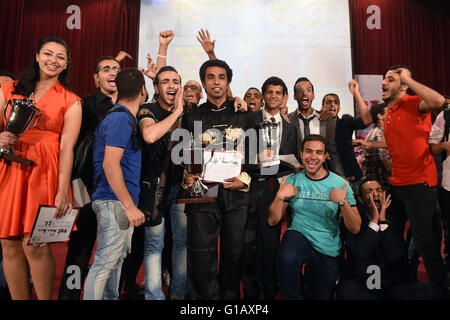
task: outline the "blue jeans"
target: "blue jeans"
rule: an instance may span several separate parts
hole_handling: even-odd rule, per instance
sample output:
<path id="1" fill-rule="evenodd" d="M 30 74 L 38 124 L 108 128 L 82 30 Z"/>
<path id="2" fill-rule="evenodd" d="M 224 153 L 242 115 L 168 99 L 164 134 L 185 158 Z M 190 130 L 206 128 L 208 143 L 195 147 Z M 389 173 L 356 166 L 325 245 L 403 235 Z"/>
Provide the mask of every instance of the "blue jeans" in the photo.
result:
<path id="1" fill-rule="evenodd" d="M 185 204 L 176 204 L 176 196 L 179 190 L 180 185 L 170 187 L 166 196 L 171 225 L 172 235 L 172 277 L 170 287 L 170 297 L 179 297 L 187 295 L 187 251 L 186 247 L 187 219 L 185 212 L 184 214 Z"/>
<path id="2" fill-rule="evenodd" d="M 171 186 L 165 194 L 165 203 L 169 212 L 173 239 L 172 258 L 172 266 L 173 272 L 170 287 L 170 297 L 186 296 L 187 292 L 187 262 L 186 235 L 187 219 L 184 210 L 184 204 L 176 204 L 175 199 L 180 186 Z M 145 227 L 144 265 L 145 277 L 145 300 L 165 300 L 165 296 L 162 290 L 161 275 L 161 257 L 164 246 L 164 231 L 165 219 L 163 218 L 162 222 L 159 226 Z"/>
<path id="3" fill-rule="evenodd" d="M 277 260 L 277 267 L 280 289 L 283 299 L 301 299 L 303 298 L 316 300 L 333 299 L 333 296 L 338 276 L 338 257 L 333 257 L 322 254 L 315 250 L 301 233 L 294 230 L 287 230 L 284 235 L 279 248 Z M 302 276 L 302 267 L 306 263 L 305 277 Z M 302 277 L 305 282 L 301 284 Z"/>
<path id="4" fill-rule="evenodd" d="M 145 234 L 144 247 L 144 263 L 145 285 L 145 300 L 165 300 L 165 296 L 162 290 L 161 275 L 161 255 L 164 245 L 164 224 L 165 220 L 163 217 L 161 224 L 154 226 L 145 226 L 144 230 Z"/>
<path id="5" fill-rule="evenodd" d="M 120 202 L 116 200 L 97 200 L 92 203 L 92 207 L 97 217 L 97 241 L 93 264 L 90 269 L 84 287 L 84 300 L 119 300 L 119 283 L 122 264 L 126 256 L 127 252 L 131 247 L 131 240 L 133 229 L 130 225 L 124 208 Z"/>

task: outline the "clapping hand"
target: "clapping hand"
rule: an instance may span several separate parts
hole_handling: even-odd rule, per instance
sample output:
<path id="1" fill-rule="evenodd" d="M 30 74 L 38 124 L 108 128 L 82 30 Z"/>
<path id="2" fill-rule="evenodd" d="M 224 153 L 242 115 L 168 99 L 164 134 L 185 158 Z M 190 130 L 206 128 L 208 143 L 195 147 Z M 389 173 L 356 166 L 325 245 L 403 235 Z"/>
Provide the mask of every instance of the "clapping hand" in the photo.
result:
<path id="1" fill-rule="evenodd" d="M 157 72 L 157 66 L 156 64 L 151 57 L 149 53 L 147 55 L 147 62 L 148 60 L 147 66 L 147 70 L 143 69 L 145 68 L 139 67 L 138 69 L 151 79 L 154 80 L 155 77 Z"/>

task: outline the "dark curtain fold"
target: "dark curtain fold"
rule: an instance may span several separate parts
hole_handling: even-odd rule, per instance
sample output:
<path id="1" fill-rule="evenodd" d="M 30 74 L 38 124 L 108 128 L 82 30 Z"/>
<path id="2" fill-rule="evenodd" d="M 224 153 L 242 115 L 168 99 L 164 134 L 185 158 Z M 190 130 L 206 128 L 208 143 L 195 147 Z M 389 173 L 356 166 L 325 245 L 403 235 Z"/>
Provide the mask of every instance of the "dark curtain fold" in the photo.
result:
<path id="1" fill-rule="evenodd" d="M 115 56 L 121 49 L 127 52 L 135 59 L 131 60 L 127 59 L 122 63 L 122 67 L 136 66 L 139 15 L 140 0 L 102 0 L 98 1 L 86 0 L 48 0 L 44 1 L 22 0 L 1 0 L 0 5 L 0 17 L 2 22 L 1 43 L 3 49 L 0 53 L 0 70 L 4 70 L 19 74 L 30 62 L 34 57 L 36 48 L 39 40 L 47 36 L 58 36 L 67 42 L 71 50 L 71 89 L 81 96 L 95 92 L 95 87 L 92 76 L 95 62 L 100 56 L 106 55 Z M 77 5 L 81 11 L 81 30 L 67 28 L 67 20 L 73 14 L 65 12 L 70 5 Z"/>
<path id="2" fill-rule="evenodd" d="M 350 0 L 350 11 L 352 22 L 352 32 L 353 70 L 355 74 L 385 74 L 390 65 L 399 64 L 410 65 L 416 73 L 417 80 L 438 91 L 443 94 L 450 94 L 450 14 L 448 2 L 444 1 L 423 1 L 401 0 L 390 1 L 380 0 Z M 380 8 L 381 18 L 381 30 L 369 30 L 366 25 L 368 19 L 371 14 L 366 12 L 369 5 L 376 5 Z"/>

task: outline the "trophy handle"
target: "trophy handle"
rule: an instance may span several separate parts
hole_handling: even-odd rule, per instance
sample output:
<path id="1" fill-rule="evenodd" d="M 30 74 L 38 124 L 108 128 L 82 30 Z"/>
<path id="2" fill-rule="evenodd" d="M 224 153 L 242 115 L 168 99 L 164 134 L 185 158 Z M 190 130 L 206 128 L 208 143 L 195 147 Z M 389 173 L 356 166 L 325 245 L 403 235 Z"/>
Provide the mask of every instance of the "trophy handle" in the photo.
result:
<path id="1" fill-rule="evenodd" d="M 42 113 L 39 113 L 37 117 L 33 118 L 35 119 L 35 121 L 33 125 L 31 125 L 30 129 L 34 128 L 38 123 L 39 122 L 42 115 Z"/>
<path id="2" fill-rule="evenodd" d="M 4 118 L 6 122 L 7 118 L 7 112 L 8 106 L 11 106 L 12 109 L 12 101 L 13 100 L 9 99 L 4 108 Z"/>

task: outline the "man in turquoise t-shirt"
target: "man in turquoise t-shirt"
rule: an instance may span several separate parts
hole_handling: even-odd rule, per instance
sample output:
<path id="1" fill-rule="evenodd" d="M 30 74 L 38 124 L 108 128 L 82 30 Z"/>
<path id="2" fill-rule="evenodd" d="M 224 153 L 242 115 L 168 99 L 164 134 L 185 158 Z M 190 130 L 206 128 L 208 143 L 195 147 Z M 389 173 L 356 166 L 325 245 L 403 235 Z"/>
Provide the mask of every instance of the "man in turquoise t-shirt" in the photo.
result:
<path id="1" fill-rule="evenodd" d="M 321 135 L 309 135 L 303 141 L 301 152 L 301 157 L 305 170 L 287 178 L 284 178 L 277 194 L 269 209 L 268 221 L 269 225 L 275 225 L 281 220 L 289 205 L 292 211 L 292 223 L 284 235 L 278 251 L 277 265 L 280 288 L 283 299 L 302 299 L 304 293 L 307 299 L 332 299 L 338 275 L 338 257 L 341 246 L 339 231 L 340 220 L 342 216 L 346 228 L 354 234 L 360 230 L 361 220 L 351 189 L 343 178 L 327 170 L 323 167 L 326 157 L 326 141 Z M 300 283 L 302 268 L 307 263 L 304 285 Z"/>

